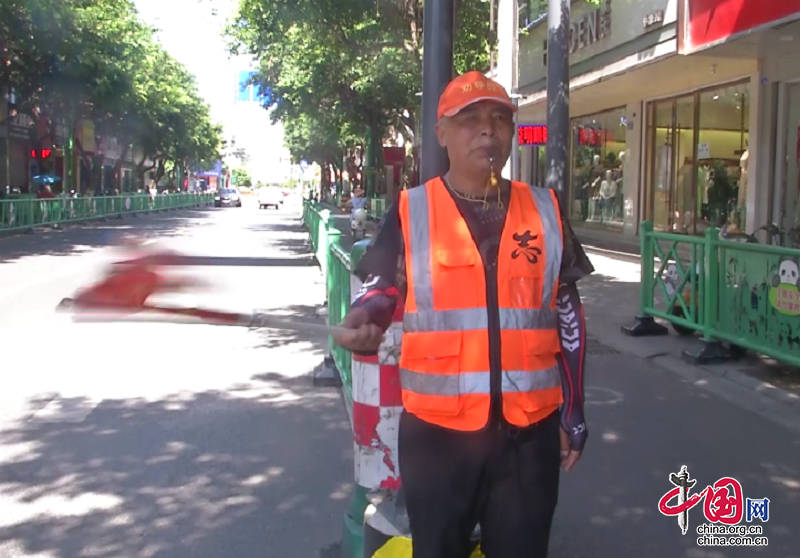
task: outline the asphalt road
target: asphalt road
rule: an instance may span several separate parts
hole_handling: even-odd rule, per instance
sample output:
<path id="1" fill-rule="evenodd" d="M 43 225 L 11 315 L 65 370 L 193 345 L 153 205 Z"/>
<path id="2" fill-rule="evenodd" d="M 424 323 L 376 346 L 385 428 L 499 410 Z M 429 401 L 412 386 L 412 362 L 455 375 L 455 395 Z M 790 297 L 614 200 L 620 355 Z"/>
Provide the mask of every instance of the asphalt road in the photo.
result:
<path id="1" fill-rule="evenodd" d="M 142 236 L 202 257 L 180 271 L 208 278 L 216 289 L 172 301 L 238 310 L 268 309 L 308 319 L 324 299 L 319 273 L 307 254 L 296 201 L 277 211 L 251 207 L 201 210 L 97 224 L 83 228 L 0 239 L 0 360 L 4 383 L 0 395 L 0 558 L 263 558 L 314 558 L 340 538 L 342 515 L 352 488 L 352 442 L 346 414 L 337 391 L 311 388 L 309 372 L 324 356 L 324 339 L 310 331 L 283 332 L 197 325 L 75 324 L 52 311 L 57 303 L 94 277 L 118 253 L 113 249 L 127 233 Z M 551 558 L 724 558 L 755 555 L 780 558 L 800 556 L 800 531 L 795 513 L 800 509 L 800 438 L 786 429 L 691 384 L 647 360 L 609 350 L 593 341 L 588 359 L 587 402 L 590 442 L 577 470 L 564 475 L 552 543 Z M 699 547 L 694 529 L 703 522 L 702 503 L 689 512 L 689 533 L 682 535 L 676 519 L 658 512 L 658 499 L 674 486 L 667 479 L 684 464 L 697 482 L 694 493 L 724 476 L 740 480 L 745 498 L 770 498 L 769 521 L 762 526 L 770 545 L 764 549 Z M 588 281 L 583 291 L 588 298 L 598 286 Z M 602 327 L 602 316 L 591 315 L 591 327 Z"/>
<path id="2" fill-rule="evenodd" d="M 46 233 L 0 239 L 0 359 L 4 382 L 0 395 L 0 558 L 147 558 L 312 557 L 341 537 L 341 519 L 351 490 L 352 454 L 350 427 L 338 391 L 311 387 L 309 371 L 323 359 L 324 338 L 310 331 L 251 330 L 207 325 L 77 324 L 53 311 L 58 302 L 98 275 L 104 265 L 121 254 L 113 247 L 131 233 L 204 258 L 180 271 L 210 280 L 214 288 L 197 296 L 174 296 L 172 302 L 246 311 L 265 309 L 309 319 L 324 299 L 319 271 L 304 249 L 306 235 L 299 228 L 299 200 L 291 201 L 280 210 L 259 210 L 252 206 L 179 212 Z"/>

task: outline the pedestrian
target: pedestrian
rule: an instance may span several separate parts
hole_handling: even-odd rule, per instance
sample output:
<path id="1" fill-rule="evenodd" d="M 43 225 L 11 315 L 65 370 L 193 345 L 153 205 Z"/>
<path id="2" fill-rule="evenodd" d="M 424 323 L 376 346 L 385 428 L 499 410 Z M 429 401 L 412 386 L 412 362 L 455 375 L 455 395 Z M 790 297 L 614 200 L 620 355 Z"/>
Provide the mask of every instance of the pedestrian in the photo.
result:
<path id="1" fill-rule="evenodd" d="M 400 370 L 403 405 L 399 434 L 399 463 L 411 531 L 414 558 L 463 558 L 469 555 L 471 533 L 480 524 L 481 547 L 487 558 L 545 558 L 556 504 L 560 469 L 570 470 L 579 459 L 587 438 L 583 407 L 585 325 L 576 281 L 594 270 L 561 211 L 554 191 L 497 178 L 511 153 L 516 109 L 503 87 L 476 71 L 454 78 L 439 99 L 436 133 L 450 160 L 450 171 L 418 187 L 401 191 L 356 271 L 364 284 L 334 341 L 344 348 L 361 355 L 375 354 L 397 304 L 405 304 Z"/>
<path id="2" fill-rule="evenodd" d="M 352 221 L 356 210 L 361 209 L 367 209 L 369 201 L 365 196 L 365 190 L 360 187 L 356 187 L 353 191 L 353 196 L 349 199 L 345 205 L 346 209 L 351 209 L 351 223 Z"/>

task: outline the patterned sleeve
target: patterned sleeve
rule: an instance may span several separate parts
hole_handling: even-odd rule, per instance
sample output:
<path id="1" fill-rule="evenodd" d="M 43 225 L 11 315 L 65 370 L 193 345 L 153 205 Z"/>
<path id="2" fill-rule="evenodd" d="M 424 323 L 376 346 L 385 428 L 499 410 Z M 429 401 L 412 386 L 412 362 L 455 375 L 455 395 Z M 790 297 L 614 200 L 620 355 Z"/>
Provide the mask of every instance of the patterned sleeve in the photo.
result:
<path id="1" fill-rule="evenodd" d="M 403 299 L 406 284 L 403 251 L 403 238 L 400 226 L 399 208 L 394 203 L 388 210 L 381 224 L 378 232 L 359 263 L 355 273 L 363 283 L 361 290 L 353 296 L 352 308 L 363 308 L 371 313 L 370 321 L 385 329 L 389 327 L 397 303 Z"/>

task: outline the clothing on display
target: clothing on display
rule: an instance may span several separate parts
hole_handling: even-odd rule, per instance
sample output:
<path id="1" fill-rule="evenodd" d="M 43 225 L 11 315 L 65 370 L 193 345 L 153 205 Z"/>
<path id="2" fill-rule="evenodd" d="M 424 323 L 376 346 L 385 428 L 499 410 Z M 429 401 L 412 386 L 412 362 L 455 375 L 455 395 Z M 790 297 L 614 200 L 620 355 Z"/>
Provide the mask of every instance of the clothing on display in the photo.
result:
<path id="1" fill-rule="evenodd" d="M 747 193 L 748 177 L 749 149 L 750 148 L 746 148 L 740 159 L 740 176 L 738 186 L 737 204 L 740 209 L 746 206 Z"/>
<path id="2" fill-rule="evenodd" d="M 601 217 L 601 221 L 605 222 L 614 220 L 616 216 L 616 208 L 617 184 L 613 177 L 613 170 L 607 170 L 605 177 L 601 184 L 600 190 L 601 206 L 602 210 Z"/>

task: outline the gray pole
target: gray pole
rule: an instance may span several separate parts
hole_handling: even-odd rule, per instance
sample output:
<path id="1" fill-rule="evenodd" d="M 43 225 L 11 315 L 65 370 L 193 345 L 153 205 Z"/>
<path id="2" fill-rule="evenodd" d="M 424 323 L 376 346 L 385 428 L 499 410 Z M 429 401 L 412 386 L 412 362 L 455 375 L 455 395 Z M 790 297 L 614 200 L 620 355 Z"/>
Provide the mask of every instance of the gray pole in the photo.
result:
<path id="1" fill-rule="evenodd" d="M 546 187 L 556 190 L 564 212 L 569 212 L 568 198 L 570 174 L 568 167 L 570 136 L 569 99 L 570 0 L 550 0 L 548 4 L 547 78 L 547 125 L 548 129 L 547 154 L 547 170 Z"/>
<path id="2" fill-rule="evenodd" d="M 3 188 L 9 190 L 5 193 L 10 193 L 11 182 L 10 179 L 10 171 L 11 123 L 11 107 L 13 96 L 11 88 L 9 88 L 7 92 L 6 101 L 5 125 L 6 131 L 5 142 L 4 165 Z"/>
<path id="3" fill-rule="evenodd" d="M 426 0 L 423 7 L 423 50 L 422 129 L 417 131 L 422 137 L 420 152 L 420 178 L 423 182 L 447 172 L 449 164 L 445 150 L 439 147 L 435 129 L 438 118 L 437 113 L 439 97 L 453 76 L 453 47 L 455 12 L 455 0 Z"/>
<path id="4" fill-rule="evenodd" d="M 520 181 L 520 154 L 519 149 L 520 149 L 518 132 L 520 123 L 518 113 L 517 111 L 514 118 L 514 132 L 512 142 L 512 150 L 510 156 L 510 179 L 514 181 Z M 516 107 L 519 107 L 519 95 L 512 95 L 512 101 Z"/>

